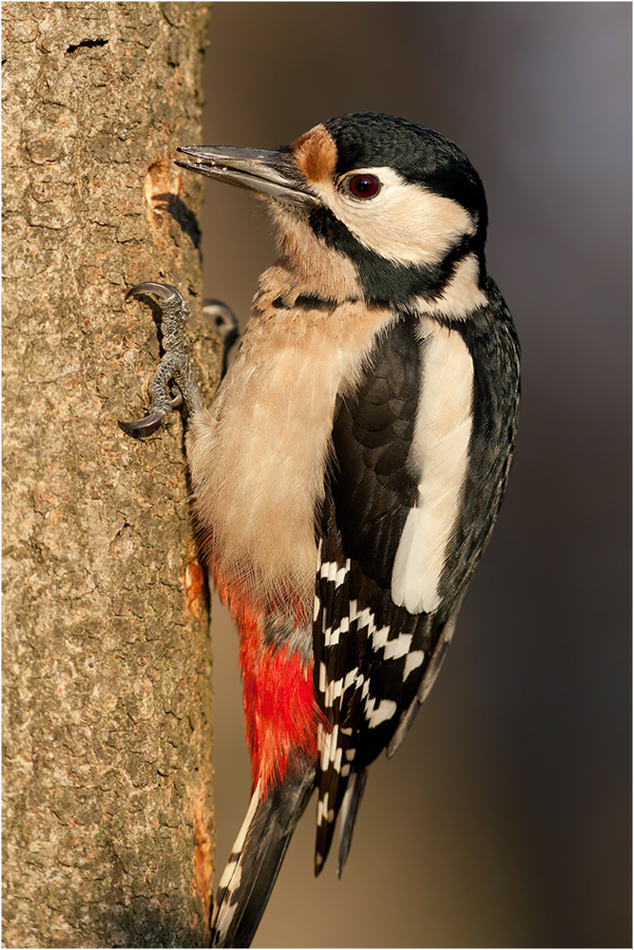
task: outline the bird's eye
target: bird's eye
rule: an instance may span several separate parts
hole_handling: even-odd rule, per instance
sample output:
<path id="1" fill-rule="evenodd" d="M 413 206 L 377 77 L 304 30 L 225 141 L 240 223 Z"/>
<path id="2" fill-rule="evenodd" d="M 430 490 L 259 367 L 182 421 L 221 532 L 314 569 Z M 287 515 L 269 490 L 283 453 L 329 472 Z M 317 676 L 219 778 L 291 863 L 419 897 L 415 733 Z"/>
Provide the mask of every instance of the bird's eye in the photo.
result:
<path id="1" fill-rule="evenodd" d="M 376 176 L 369 174 L 356 174 L 344 180 L 344 189 L 355 198 L 362 199 L 366 199 L 373 198 L 379 191 L 381 187 L 381 182 Z"/>

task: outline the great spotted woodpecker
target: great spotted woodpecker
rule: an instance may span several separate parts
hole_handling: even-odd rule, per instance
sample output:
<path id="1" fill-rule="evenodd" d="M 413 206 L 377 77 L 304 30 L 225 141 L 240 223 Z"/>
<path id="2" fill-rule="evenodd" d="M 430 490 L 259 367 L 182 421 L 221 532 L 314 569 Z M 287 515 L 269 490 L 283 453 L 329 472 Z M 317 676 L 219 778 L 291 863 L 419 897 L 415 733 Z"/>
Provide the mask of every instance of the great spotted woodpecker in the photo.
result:
<path id="1" fill-rule="evenodd" d="M 210 407 L 204 408 L 189 368 L 182 335 L 188 308 L 177 289 L 144 283 L 130 293 L 155 292 L 162 304 L 166 355 L 156 375 L 149 418 L 126 428 L 132 432 L 150 431 L 173 405 L 165 383 L 176 380 L 189 413 L 187 448 L 201 548 L 221 597 L 228 605 L 239 629 L 247 739 L 252 761 L 252 801 L 217 890 L 213 922 L 215 946 L 249 946 L 257 927 L 293 831 L 315 786 L 318 790 L 315 871 L 319 874 L 330 848 L 336 819 L 341 812 L 339 873 L 347 857 L 368 766 L 384 748 L 393 756 L 434 681 L 453 633 L 459 608 L 497 516 L 511 462 L 519 404 L 519 346 L 510 313 L 484 265 L 487 211 L 482 182 L 462 150 L 438 133 L 387 115 L 355 114 L 320 123 L 289 147 L 273 149 L 182 147 L 181 167 L 252 190 L 266 201 L 278 230 L 280 257 L 263 276 L 243 342 Z"/>

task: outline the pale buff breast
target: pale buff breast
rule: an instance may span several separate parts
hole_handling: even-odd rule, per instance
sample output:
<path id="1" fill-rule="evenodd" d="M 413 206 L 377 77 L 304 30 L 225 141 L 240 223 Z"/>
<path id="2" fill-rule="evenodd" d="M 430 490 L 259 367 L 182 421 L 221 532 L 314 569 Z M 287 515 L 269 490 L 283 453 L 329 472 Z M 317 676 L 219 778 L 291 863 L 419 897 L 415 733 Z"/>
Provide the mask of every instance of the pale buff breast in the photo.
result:
<path id="1" fill-rule="evenodd" d="M 228 582 L 245 582 L 250 599 L 262 605 L 279 596 L 293 595 L 310 608 L 316 568 L 315 515 L 324 494 L 324 475 L 337 393 L 350 391 L 378 332 L 393 321 L 393 315 L 382 309 L 367 310 L 361 302 L 346 302 L 331 312 L 272 308 L 276 281 L 269 291 L 265 280 L 258 303 L 261 312 L 252 319 L 240 350 L 211 407 L 193 417 L 187 441 L 196 513 L 204 532 L 213 534 L 214 569 Z"/>

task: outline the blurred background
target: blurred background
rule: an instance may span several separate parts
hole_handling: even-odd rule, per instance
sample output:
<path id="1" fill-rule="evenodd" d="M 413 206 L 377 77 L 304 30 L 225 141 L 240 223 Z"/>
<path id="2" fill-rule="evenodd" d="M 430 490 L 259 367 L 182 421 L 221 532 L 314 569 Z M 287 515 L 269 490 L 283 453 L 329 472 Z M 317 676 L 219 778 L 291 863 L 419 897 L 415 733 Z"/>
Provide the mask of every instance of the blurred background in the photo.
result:
<path id="1" fill-rule="evenodd" d="M 381 757 L 372 767 L 350 858 L 340 882 L 332 858 L 318 880 L 313 879 L 314 804 L 310 804 L 292 843 L 254 947 L 631 947 L 630 769 L 630 579 L 631 5 L 627 3 L 274 3 L 214 3 L 207 63 L 205 143 L 268 147 L 289 143 L 321 120 L 354 111 L 388 112 L 439 130 L 464 148 L 485 182 L 490 209 L 489 268 L 514 314 L 523 346 L 523 406 L 516 460 L 502 514 L 465 604 L 448 660 L 411 733 L 393 761 Z M 267 217 L 247 193 L 208 182 L 203 224 L 206 295 L 225 299 L 245 321 L 259 275 L 275 258 Z M 215 662 L 215 790 L 220 872 L 246 811 L 251 777 L 244 743 L 236 634 L 218 605 L 212 627 Z"/>

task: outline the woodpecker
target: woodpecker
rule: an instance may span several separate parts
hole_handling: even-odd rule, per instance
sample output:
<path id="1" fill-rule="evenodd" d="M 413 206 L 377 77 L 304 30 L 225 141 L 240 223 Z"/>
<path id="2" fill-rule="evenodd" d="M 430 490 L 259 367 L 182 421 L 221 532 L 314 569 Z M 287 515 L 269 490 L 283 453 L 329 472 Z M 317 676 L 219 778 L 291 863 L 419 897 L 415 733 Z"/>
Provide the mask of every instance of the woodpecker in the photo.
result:
<path id="1" fill-rule="evenodd" d="M 199 544 L 221 599 L 228 605 L 239 632 L 247 740 L 252 762 L 252 799 L 219 885 L 212 922 L 215 946 L 250 946 L 296 823 L 317 788 L 316 874 L 329 854 L 337 817 L 341 824 L 338 869 L 346 862 L 368 767 L 384 748 L 391 757 L 403 740 L 438 673 L 454 631 L 458 611 L 496 519 L 511 464 L 519 405 L 519 345 L 511 316 L 485 265 L 487 205 L 481 180 L 464 153 L 443 135 L 403 119 L 363 112 L 319 124 L 288 147 L 266 150 L 236 147 L 182 147 L 178 166 L 250 190 L 266 202 L 278 232 L 279 258 L 261 277 L 248 328 L 210 407 L 205 409 L 190 371 L 182 333 L 188 310 L 180 293 L 169 285 L 141 284 L 129 293 L 157 295 L 162 310 L 166 354 L 155 379 L 149 417 L 125 428 L 136 434 L 150 430 L 182 398 L 189 413 L 186 442 Z M 166 381 L 175 380 L 181 395 L 171 400 Z"/>

